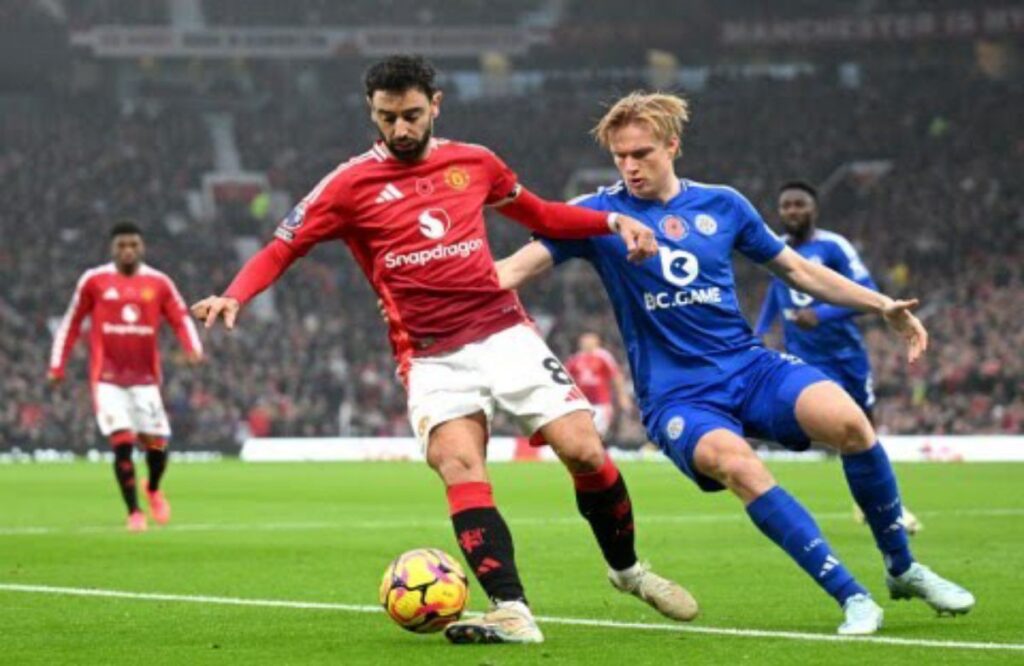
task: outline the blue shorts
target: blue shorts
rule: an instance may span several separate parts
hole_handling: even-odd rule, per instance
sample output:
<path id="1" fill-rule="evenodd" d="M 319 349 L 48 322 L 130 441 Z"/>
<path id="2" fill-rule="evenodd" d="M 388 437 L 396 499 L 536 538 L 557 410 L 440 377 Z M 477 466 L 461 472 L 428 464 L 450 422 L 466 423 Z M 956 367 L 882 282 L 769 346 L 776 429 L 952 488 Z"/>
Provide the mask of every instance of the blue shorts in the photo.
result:
<path id="1" fill-rule="evenodd" d="M 873 387 L 873 377 L 868 359 L 863 356 L 833 361 L 829 363 L 815 363 L 814 365 L 828 377 L 837 383 L 849 394 L 865 413 L 870 413 L 875 403 L 875 397 Z"/>
<path id="2" fill-rule="evenodd" d="M 742 353 L 751 355 L 750 363 L 701 388 L 694 398 L 668 401 L 651 412 L 649 418 L 645 419 L 649 436 L 676 465 L 704 491 L 722 490 L 724 486 L 695 470 L 693 456 L 698 441 L 706 434 L 717 429 L 725 429 L 738 435 L 773 440 L 793 451 L 807 450 L 811 442 L 798 423 L 795 414 L 796 401 L 804 388 L 829 379 L 821 371 L 794 357 L 758 347 Z"/>

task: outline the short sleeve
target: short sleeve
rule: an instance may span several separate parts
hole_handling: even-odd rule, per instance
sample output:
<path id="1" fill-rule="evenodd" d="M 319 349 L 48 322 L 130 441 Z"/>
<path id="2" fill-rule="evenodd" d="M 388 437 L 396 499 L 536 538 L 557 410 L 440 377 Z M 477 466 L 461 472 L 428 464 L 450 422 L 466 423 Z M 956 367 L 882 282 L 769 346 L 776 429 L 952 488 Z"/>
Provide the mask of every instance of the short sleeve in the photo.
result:
<path id="1" fill-rule="evenodd" d="M 868 270 L 860 258 L 856 250 L 848 240 L 840 236 L 834 236 L 831 240 L 833 250 L 830 257 L 830 267 L 851 280 L 873 289 L 877 289 Z"/>
<path id="2" fill-rule="evenodd" d="M 515 193 L 518 183 L 518 178 L 516 174 L 500 157 L 488 150 L 485 154 L 485 162 L 486 172 L 489 179 L 489 188 L 487 197 L 484 205 L 492 205 L 510 198 Z"/>
<path id="3" fill-rule="evenodd" d="M 345 216 L 343 208 L 344 196 L 343 189 L 344 184 L 338 173 L 333 173 L 320 182 L 304 199 L 297 204 L 279 224 L 275 232 L 275 236 L 293 248 L 299 256 L 305 256 L 316 244 L 344 236 Z"/>
<path id="4" fill-rule="evenodd" d="M 784 249 L 785 245 L 765 223 L 756 209 L 745 197 L 737 192 L 731 191 L 734 202 L 734 213 L 738 222 L 738 230 L 735 242 L 735 248 L 745 256 L 756 263 L 764 263 L 774 258 Z"/>

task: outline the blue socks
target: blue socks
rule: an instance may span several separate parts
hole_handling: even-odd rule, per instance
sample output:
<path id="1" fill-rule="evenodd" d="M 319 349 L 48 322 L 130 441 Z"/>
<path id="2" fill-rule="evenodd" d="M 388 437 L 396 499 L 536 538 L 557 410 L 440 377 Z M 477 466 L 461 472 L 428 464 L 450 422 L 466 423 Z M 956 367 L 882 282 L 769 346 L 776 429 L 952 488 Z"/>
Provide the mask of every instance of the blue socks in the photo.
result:
<path id="1" fill-rule="evenodd" d="M 858 583 L 833 553 L 813 518 L 801 504 L 779 486 L 775 486 L 749 504 L 746 509 L 752 520 L 762 532 L 778 545 L 831 596 L 842 606 L 849 597 L 856 594 L 868 594 L 867 590 Z"/>
<path id="2" fill-rule="evenodd" d="M 897 576 L 907 571 L 914 561 L 909 549 L 907 534 L 900 521 L 902 508 L 895 476 L 884 448 L 876 442 L 871 448 L 864 452 L 842 456 L 842 463 L 851 493 L 863 512 L 874 536 L 877 545 L 883 555 L 886 568 L 891 575 Z"/>

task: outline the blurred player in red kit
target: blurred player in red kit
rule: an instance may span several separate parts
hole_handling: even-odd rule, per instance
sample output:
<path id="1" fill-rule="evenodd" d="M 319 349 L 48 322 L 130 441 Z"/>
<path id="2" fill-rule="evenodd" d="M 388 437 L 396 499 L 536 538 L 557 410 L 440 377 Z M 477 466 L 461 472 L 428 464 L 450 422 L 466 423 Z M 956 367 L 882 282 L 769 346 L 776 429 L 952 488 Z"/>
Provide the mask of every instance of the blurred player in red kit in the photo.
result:
<path id="1" fill-rule="evenodd" d="M 157 333 L 162 319 L 166 319 L 174 330 L 191 364 L 202 361 L 202 344 L 183 300 L 169 276 L 143 263 L 145 247 L 140 229 L 133 222 L 120 222 L 110 231 L 112 262 L 87 270 L 78 281 L 72 300 L 55 335 L 50 358 L 49 381 L 55 385 L 63 382 L 66 364 L 86 317 L 91 319 L 89 373 L 95 413 L 100 430 L 113 446 L 115 475 L 128 510 L 127 528 L 133 531 L 144 531 L 147 527 L 146 517 L 139 508 L 132 456 L 136 445 L 144 446 L 149 475 L 145 488 L 152 518 L 162 525 L 170 520 L 171 508 L 159 485 L 167 464 L 167 446 L 171 431 L 160 393 L 161 371 Z"/>
<path id="2" fill-rule="evenodd" d="M 515 293 L 500 288 L 482 213 L 487 206 L 537 232 L 571 239 L 616 233 L 624 240 L 623 255 L 638 262 L 657 253 L 652 232 L 634 219 L 543 200 L 521 186 L 514 172 L 488 148 L 432 137 L 434 119 L 439 115 L 442 94 L 435 86 L 433 68 L 420 57 L 393 56 L 370 67 L 364 81 L 370 116 L 381 137 L 369 150 L 331 171 L 282 221 L 273 240 L 244 266 L 225 293 L 194 304 L 192 313 L 211 327 L 220 317 L 232 329 L 241 306 L 270 285 L 296 260 L 322 241 L 343 240 L 381 299 L 390 328 L 390 341 L 407 394 L 411 427 L 425 447 L 427 461 L 445 483 L 450 515 L 460 549 L 494 606 L 486 615 L 449 624 L 445 635 L 454 643 L 535 643 L 544 640 L 528 605 L 516 565 L 511 534 L 494 501 L 486 467 L 486 448 L 493 414 L 497 408 L 509 413 L 527 434 L 548 441 L 573 476 L 578 508 L 590 525 L 607 564 L 612 585 L 641 598 L 667 616 L 687 620 L 696 615 L 696 604 L 686 591 L 637 561 L 631 503 L 622 475 L 604 450 L 589 413 L 590 405 L 531 324 Z"/>
<path id="3" fill-rule="evenodd" d="M 603 347 L 600 335 L 593 332 L 585 332 L 579 336 L 577 352 L 566 361 L 566 368 L 595 410 L 594 420 L 597 431 L 603 438 L 608 434 L 614 419 L 613 396 L 621 417 L 627 415 L 632 411 L 633 405 L 625 384 L 625 379 L 613 354 Z"/>

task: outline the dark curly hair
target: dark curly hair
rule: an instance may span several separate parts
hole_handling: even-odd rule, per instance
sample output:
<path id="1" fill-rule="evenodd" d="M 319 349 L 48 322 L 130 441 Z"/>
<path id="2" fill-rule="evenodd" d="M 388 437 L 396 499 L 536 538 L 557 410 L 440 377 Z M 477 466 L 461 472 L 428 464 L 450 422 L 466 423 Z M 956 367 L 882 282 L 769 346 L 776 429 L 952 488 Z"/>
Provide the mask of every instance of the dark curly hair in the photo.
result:
<path id="1" fill-rule="evenodd" d="M 802 191 L 806 193 L 816 202 L 818 198 L 818 194 L 816 189 L 806 181 L 799 180 L 795 180 L 784 183 L 778 190 L 780 196 L 782 192 L 793 189 Z"/>
<path id="2" fill-rule="evenodd" d="M 431 98 L 436 91 L 435 80 L 436 72 L 433 66 L 421 56 L 407 55 L 394 55 L 372 65 L 366 72 L 364 76 L 364 83 L 367 97 L 371 97 L 376 90 L 399 93 L 415 88 L 420 90 Z"/>
<path id="3" fill-rule="evenodd" d="M 142 235 L 142 232 L 140 228 L 133 220 L 127 219 L 122 219 L 112 226 L 109 232 L 109 238 L 113 239 L 117 236 L 122 235 Z"/>

